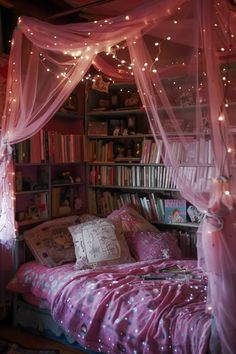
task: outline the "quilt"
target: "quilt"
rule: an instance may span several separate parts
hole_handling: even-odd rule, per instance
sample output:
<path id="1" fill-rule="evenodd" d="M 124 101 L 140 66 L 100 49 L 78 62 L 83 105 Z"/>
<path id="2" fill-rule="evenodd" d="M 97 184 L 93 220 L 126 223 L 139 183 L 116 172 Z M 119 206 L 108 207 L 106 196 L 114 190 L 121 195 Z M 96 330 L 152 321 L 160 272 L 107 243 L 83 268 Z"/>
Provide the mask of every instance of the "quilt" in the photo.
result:
<path id="1" fill-rule="evenodd" d="M 207 353 L 210 335 L 211 323 L 211 314 L 206 311 L 207 278 L 196 266 L 196 261 L 174 260 L 163 260 L 139 262 L 128 264 L 102 267 L 91 270 L 77 271 L 72 263 L 53 268 L 47 268 L 34 262 L 25 270 L 24 281 L 34 295 L 46 299 L 50 304 L 52 316 L 68 335 L 76 340 L 84 347 L 92 351 L 110 354 L 122 353 L 133 354 L 147 354 L 166 353 L 189 354 L 194 353 L 202 354 Z"/>

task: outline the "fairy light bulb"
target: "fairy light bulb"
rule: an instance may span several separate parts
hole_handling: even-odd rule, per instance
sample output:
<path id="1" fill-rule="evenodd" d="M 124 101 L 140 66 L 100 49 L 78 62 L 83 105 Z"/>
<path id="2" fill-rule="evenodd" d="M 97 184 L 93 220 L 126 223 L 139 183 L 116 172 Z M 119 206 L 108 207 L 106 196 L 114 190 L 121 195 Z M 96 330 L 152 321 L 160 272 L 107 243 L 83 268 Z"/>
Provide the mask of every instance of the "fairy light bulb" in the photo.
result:
<path id="1" fill-rule="evenodd" d="M 218 118 L 219 121 L 223 121 L 224 119 L 224 118 L 223 114 L 220 114 Z"/>
<path id="2" fill-rule="evenodd" d="M 230 191 L 227 190 L 225 191 L 224 192 L 225 195 L 230 195 Z"/>
<path id="3" fill-rule="evenodd" d="M 234 150 L 233 149 L 229 147 L 228 146 L 227 152 L 230 153 Z"/>

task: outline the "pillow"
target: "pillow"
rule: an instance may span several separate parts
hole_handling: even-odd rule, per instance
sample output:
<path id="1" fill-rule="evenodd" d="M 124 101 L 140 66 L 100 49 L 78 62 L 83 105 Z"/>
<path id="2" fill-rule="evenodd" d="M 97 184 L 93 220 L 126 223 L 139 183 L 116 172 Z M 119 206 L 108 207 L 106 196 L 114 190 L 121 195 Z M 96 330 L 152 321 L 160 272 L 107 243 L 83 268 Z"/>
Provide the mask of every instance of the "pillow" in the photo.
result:
<path id="1" fill-rule="evenodd" d="M 140 232 L 130 233 L 126 234 L 126 239 L 131 253 L 136 260 L 137 261 L 142 261 L 158 259 L 164 259 L 168 258 L 181 259 L 181 251 L 177 244 L 177 242 L 173 234 L 166 232 L 157 232 L 159 233 L 151 232 Z"/>
<path id="2" fill-rule="evenodd" d="M 24 238 L 27 245 L 37 261 L 43 265 L 48 267 L 52 267 L 60 265 L 64 263 L 71 262 L 75 260 L 75 255 L 73 241 L 70 233 L 67 226 L 80 222 L 80 218 L 76 215 L 72 215 L 74 216 L 70 216 L 56 219 L 45 222 L 25 232 L 24 233 Z"/>
<path id="3" fill-rule="evenodd" d="M 82 215 L 78 215 L 78 219 L 80 223 L 83 223 L 88 221 L 92 221 L 98 219 L 99 219 L 99 217 L 95 215 L 91 214 L 80 214 Z"/>
<path id="4" fill-rule="evenodd" d="M 32 292 L 32 290 L 36 282 L 37 278 L 42 277 L 46 272 L 46 268 L 34 260 L 35 261 L 30 261 L 22 264 L 17 270 L 13 277 L 7 284 L 7 288 L 9 291 L 21 293 L 28 293 Z"/>
<path id="5" fill-rule="evenodd" d="M 70 226 L 69 229 L 72 235 L 75 249 L 76 259 L 76 268 L 81 269 L 93 268 L 99 266 L 114 264 L 128 263 L 134 261 L 130 254 L 122 229 L 121 223 L 117 221 L 113 222 L 103 218 L 77 225 Z"/>
<path id="6" fill-rule="evenodd" d="M 149 222 L 131 206 L 123 206 L 123 207 L 119 209 L 114 211 L 110 214 L 107 217 L 108 220 L 120 220 L 122 224 L 123 231 L 126 232 L 147 231 L 159 232 L 157 231 L 159 230 L 155 227 Z"/>

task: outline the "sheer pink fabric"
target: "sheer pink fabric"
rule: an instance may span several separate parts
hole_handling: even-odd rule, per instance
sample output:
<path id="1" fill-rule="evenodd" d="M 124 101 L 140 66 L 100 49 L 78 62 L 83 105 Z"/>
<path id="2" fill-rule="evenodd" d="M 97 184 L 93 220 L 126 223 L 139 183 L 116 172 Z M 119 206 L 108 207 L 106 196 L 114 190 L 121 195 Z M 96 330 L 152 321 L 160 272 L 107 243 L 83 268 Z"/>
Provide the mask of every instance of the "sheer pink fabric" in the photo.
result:
<path id="1" fill-rule="evenodd" d="M 227 354 L 236 352 L 236 303 L 235 299 L 236 275 L 236 262 L 234 256 L 236 241 L 234 235 L 235 221 L 235 172 L 233 156 L 234 141 L 231 129 L 234 105 L 229 101 L 234 99 L 235 75 L 231 75 L 235 53 L 236 24 L 234 12 L 228 1 L 202 0 L 167 0 L 155 1 L 151 0 L 125 15 L 98 22 L 57 26 L 52 25 L 30 18 L 21 18 L 13 38 L 9 69 L 6 103 L 3 119 L 1 140 L 2 158 L 0 168 L 0 187 L 5 193 L 1 200 L 0 234 L 1 242 L 6 245 L 14 238 L 14 222 L 11 150 L 10 145 L 30 137 L 43 127 L 86 73 L 92 63 L 107 75 L 117 79 L 129 81 L 134 78 L 147 114 L 154 137 L 163 139 L 165 148 L 163 158 L 169 174 L 185 198 L 206 213 L 198 233 L 198 249 L 199 265 L 207 271 L 209 276 L 209 290 L 208 307 L 212 306 L 212 311 L 220 337 L 223 353 Z"/>

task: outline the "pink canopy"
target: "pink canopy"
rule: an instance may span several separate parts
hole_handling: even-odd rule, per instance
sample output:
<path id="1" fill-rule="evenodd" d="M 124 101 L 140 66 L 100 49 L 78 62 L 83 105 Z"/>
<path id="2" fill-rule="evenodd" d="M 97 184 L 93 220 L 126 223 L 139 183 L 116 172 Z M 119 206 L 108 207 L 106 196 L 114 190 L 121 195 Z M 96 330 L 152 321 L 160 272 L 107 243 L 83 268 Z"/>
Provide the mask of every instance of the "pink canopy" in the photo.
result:
<path id="1" fill-rule="evenodd" d="M 149 0 L 126 14 L 100 21 L 57 26 L 42 22 L 32 18 L 20 18 L 12 40 L 5 108 L 2 119 L 0 181 L 1 198 L 0 237 L 3 249 L 9 249 L 15 236 L 13 172 L 11 149 L 11 145 L 32 136 L 47 123 L 93 64 L 107 79 L 135 81 L 155 139 L 162 139 L 165 147 L 163 157 L 169 176 L 186 199 L 200 209 L 205 215 L 198 231 L 198 251 L 199 265 L 205 269 L 209 277 L 209 294 L 207 304 L 207 310 L 212 312 L 220 338 L 223 354 L 236 352 L 236 261 L 233 253 L 236 248 L 235 225 L 235 184 L 233 119 L 235 106 L 233 102 L 236 88 L 235 65 L 236 45 L 236 7 L 226 0 Z"/>

